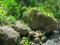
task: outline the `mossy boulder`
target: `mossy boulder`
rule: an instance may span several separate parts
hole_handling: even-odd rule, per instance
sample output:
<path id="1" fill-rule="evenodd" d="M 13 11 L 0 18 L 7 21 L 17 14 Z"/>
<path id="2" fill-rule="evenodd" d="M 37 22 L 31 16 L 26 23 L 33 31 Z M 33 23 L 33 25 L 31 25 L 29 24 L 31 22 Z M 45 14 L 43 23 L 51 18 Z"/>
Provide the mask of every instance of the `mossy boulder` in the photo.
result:
<path id="1" fill-rule="evenodd" d="M 40 9 L 32 8 L 28 8 L 23 14 L 22 18 L 25 22 L 26 24 L 27 22 L 28 26 L 30 26 L 31 29 L 35 30 L 39 29 L 37 30 L 42 29 L 42 31 L 52 31 L 57 29 L 57 25 L 56 27 L 57 21 L 52 14 L 47 13 L 43 11 L 38 10 Z"/>

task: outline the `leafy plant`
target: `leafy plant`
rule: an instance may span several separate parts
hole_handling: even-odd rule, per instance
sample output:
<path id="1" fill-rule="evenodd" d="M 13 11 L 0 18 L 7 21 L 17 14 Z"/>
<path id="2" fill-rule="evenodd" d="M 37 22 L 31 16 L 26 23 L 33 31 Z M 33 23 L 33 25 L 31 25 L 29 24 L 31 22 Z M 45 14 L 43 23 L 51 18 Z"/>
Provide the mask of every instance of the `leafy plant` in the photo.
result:
<path id="1" fill-rule="evenodd" d="M 15 0 L 1 0 L 0 3 L 0 20 L 7 21 L 7 20 L 12 21 L 17 20 L 15 19 L 20 19 L 20 15 L 21 7 Z"/>
<path id="2" fill-rule="evenodd" d="M 29 42 L 27 37 L 23 37 L 22 41 L 19 41 L 18 45 L 22 45 L 20 44 L 25 45 L 29 45 Z"/>

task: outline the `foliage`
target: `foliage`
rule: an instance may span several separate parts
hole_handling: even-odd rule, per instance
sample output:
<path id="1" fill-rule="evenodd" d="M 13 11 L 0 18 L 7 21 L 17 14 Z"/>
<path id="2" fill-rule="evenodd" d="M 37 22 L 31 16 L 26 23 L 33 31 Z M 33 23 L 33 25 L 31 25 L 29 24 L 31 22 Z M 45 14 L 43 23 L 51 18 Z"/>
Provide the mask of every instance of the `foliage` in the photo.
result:
<path id="1" fill-rule="evenodd" d="M 59 11 L 60 13 L 60 6 L 59 5 L 60 3 L 57 2 L 60 0 L 47 0 L 43 3 L 40 3 L 39 7 L 41 8 L 39 9 L 42 9 L 48 12 L 53 13 L 55 17 L 59 19 L 60 18 L 59 15 L 60 17 Z"/>
<path id="2" fill-rule="evenodd" d="M 29 45 L 28 38 L 27 37 L 23 37 L 22 41 L 19 41 L 18 45 L 22 45 L 20 44 L 25 45 Z"/>
<path id="3" fill-rule="evenodd" d="M 28 38 L 27 37 L 23 37 L 23 40 L 25 40 L 24 45 L 29 45 Z"/>
<path id="4" fill-rule="evenodd" d="M 0 20 L 5 20 L 5 21 L 10 20 L 8 21 L 13 21 L 17 19 L 19 19 L 20 15 L 21 6 L 17 4 L 14 0 L 9 0 L 5 1 L 7 0 L 4 0 L 0 1 L 0 13 L 1 17 L 0 15 Z M 3 18 L 4 18 L 5 19 L 3 19 Z M 8 18 L 9 18 L 9 19 L 8 20 Z"/>
<path id="5" fill-rule="evenodd" d="M 59 0 L 0 0 L 0 20 L 6 21 L 8 20 L 11 21 L 11 18 L 12 18 L 12 21 L 14 21 L 14 20 L 20 20 L 22 18 L 22 16 L 25 10 L 27 9 L 27 7 L 31 7 L 32 9 L 34 6 L 35 8 L 39 8 L 39 10 L 41 10 L 44 11 L 44 14 L 46 12 L 50 14 L 52 13 L 57 18 L 60 19 L 60 5 L 59 4 L 60 4 Z M 9 17 L 10 17 L 10 18 Z M 12 17 L 13 17 L 13 18 Z M 4 18 L 4 19 L 3 19 Z M 9 19 L 8 18 L 9 18 Z"/>

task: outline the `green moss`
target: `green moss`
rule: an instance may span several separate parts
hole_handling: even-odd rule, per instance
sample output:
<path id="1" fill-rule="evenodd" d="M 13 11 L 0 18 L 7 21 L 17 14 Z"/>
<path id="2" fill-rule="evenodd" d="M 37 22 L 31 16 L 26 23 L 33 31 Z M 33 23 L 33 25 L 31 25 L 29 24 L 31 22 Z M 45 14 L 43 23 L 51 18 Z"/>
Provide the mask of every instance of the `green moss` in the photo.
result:
<path id="1" fill-rule="evenodd" d="M 28 25 L 29 26 L 33 29 L 41 29 L 42 28 L 44 30 L 50 30 L 48 31 L 53 30 L 57 29 L 56 28 L 56 25 L 57 21 L 54 17 L 52 13 L 48 12 L 46 12 L 43 10 L 39 10 L 39 9 L 34 7 L 32 8 L 29 7 L 23 14 L 22 18 Z M 53 28 L 52 29 L 52 27 L 53 27 Z"/>

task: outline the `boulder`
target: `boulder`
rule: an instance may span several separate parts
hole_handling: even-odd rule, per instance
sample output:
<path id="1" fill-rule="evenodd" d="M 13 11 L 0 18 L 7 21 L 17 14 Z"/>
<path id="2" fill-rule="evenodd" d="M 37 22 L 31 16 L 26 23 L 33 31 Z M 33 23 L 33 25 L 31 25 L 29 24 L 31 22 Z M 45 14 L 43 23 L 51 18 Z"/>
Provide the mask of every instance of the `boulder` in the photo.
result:
<path id="1" fill-rule="evenodd" d="M 34 41 L 35 43 L 39 43 L 40 42 L 40 38 L 35 38 Z"/>
<path id="2" fill-rule="evenodd" d="M 27 23 L 30 28 L 34 30 L 36 30 L 43 29 L 41 30 L 45 32 L 48 31 L 46 32 L 56 30 L 57 28 L 56 23 L 57 25 L 57 21 L 52 14 L 50 15 L 46 13 L 44 13 L 44 12 L 39 10 L 35 8 L 28 8 L 23 14 L 22 19 L 23 19 L 25 23 Z"/>
<path id="3" fill-rule="evenodd" d="M 32 37 L 36 34 L 35 33 L 34 31 L 30 31 L 29 33 L 29 37 Z"/>
<path id="4" fill-rule="evenodd" d="M 28 34 L 28 33 L 31 29 L 26 25 L 21 22 L 22 21 L 17 21 L 15 24 L 14 29 L 22 35 L 24 35 Z"/>
<path id="5" fill-rule="evenodd" d="M 58 21 L 57 25 L 58 29 L 56 30 L 60 30 L 60 19 L 58 19 Z"/>
<path id="6" fill-rule="evenodd" d="M 42 36 L 41 39 L 41 40 L 43 43 L 46 42 L 47 38 L 46 36 Z"/>
<path id="7" fill-rule="evenodd" d="M 34 37 L 37 38 L 39 37 L 40 39 L 44 34 L 37 30 L 36 32 L 35 30 L 35 34 Z"/>
<path id="8" fill-rule="evenodd" d="M 20 37 L 20 34 L 14 30 L 14 29 L 9 26 L 2 26 L 4 27 L 0 27 L 0 41 L 3 41 L 1 42 L 2 44 L 0 45 L 16 45 Z"/>

